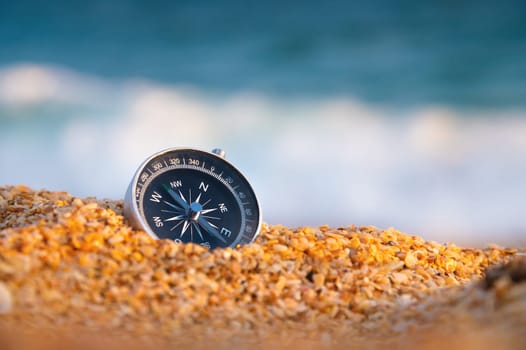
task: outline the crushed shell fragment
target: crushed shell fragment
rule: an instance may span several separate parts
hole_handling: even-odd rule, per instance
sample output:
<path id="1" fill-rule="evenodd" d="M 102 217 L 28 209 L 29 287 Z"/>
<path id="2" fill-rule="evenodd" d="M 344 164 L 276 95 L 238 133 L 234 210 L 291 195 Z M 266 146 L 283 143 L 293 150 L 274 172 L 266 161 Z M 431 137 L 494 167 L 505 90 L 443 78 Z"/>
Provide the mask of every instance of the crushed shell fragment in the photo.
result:
<path id="1" fill-rule="evenodd" d="M 35 191 L 23 186 L 0 187 L 0 313 L 0 328 L 24 325 L 24 329 L 50 327 L 50 318 L 56 327 L 67 326 L 89 327 L 93 332 L 113 330 L 182 341 L 179 335 L 191 332 L 230 336 L 246 333 L 268 339 L 264 334 L 305 333 L 325 344 L 335 344 L 338 339 L 346 341 L 395 339 L 396 335 L 420 327 L 438 325 L 455 329 L 463 322 L 475 327 L 486 327 L 490 320 L 524 324 L 526 316 L 512 305 L 525 305 L 524 280 L 520 267 L 508 273 L 505 267 L 483 280 L 486 269 L 519 259 L 517 250 L 493 246 L 483 249 L 464 249 L 452 244 L 439 244 L 390 229 L 384 230 L 369 226 L 333 229 L 329 227 L 288 229 L 282 226 L 263 225 L 260 235 L 252 245 L 210 251 L 198 245 L 179 245 L 170 241 L 153 239 L 143 232 L 130 228 L 122 218 L 122 201 L 75 198 L 64 192 Z M 526 261 L 513 262 L 524 268 Z"/>

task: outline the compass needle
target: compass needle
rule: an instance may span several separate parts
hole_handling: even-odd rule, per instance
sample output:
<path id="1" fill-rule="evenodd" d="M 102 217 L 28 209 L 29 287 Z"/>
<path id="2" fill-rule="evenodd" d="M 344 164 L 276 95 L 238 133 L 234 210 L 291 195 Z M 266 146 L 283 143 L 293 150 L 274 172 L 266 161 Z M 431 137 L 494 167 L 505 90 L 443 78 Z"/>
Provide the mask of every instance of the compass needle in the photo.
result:
<path id="1" fill-rule="evenodd" d="M 175 201 L 185 210 L 189 209 L 188 208 L 188 205 L 186 201 L 182 195 L 180 191 L 179 190 L 179 195 L 168 186 L 165 184 L 162 185 L 162 186 Z"/>
<path id="2" fill-rule="evenodd" d="M 205 220 L 203 217 L 200 217 L 198 222 L 205 230 L 207 232 L 214 236 L 216 238 L 220 240 L 225 243 L 226 243 L 226 241 L 224 237 L 216 230 L 217 226 L 214 225 Z"/>
<path id="3" fill-rule="evenodd" d="M 172 231 L 183 223 L 185 221 L 181 221 L 178 223 L 169 230 Z"/>
<path id="4" fill-rule="evenodd" d="M 216 229 L 219 227 L 209 222 L 208 223 L 209 225 Z"/>
<path id="5" fill-rule="evenodd" d="M 185 219 L 182 230 L 181 231 L 180 237 L 182 237 L 190 225 L 187 219 L 186 221 Z"/>
<path id="6" fill-rule="evenodd" d="M 194 222 L 193 224 L 202 241 L 204 241 L 204 239 L 201 231 L 198 224 Z"/>
<path id="7" fill-rule="evenodd" d="M 186 199 L 180 190 L 178 191 L 180 196 L 180 198 L 185 202 L 183 203 L 188 204 L 188 201 L 187 203 Z"/>
<path id="8" fill-rule="evenodd" d="M 178 215 L 173 217 L 172 217 L 164 220 L 164 222 L 179 220 L 183 219 L 184 217 L 185 219 L 185 215 Z"/>
<path id="9" fill-rule="evenodd" d="M 201 210 L 201 214 L 206 214 L 212 212 L 216 210 L 218 210 L 218 208 L 210 208 L 212 209 L 207 209 Z"/>
<path id="10" fill-rule="evenodd" d="M 185 210 L 167 201 L 163 201 L 164 203 L 173 208 L 179 211 Z"/>
<path id="11" fill-rule="evenodd" d="M 202 216 L 205 217 L 207 219 L 219 220 L 222 218 L 212 216 L 204 215 Z"/>

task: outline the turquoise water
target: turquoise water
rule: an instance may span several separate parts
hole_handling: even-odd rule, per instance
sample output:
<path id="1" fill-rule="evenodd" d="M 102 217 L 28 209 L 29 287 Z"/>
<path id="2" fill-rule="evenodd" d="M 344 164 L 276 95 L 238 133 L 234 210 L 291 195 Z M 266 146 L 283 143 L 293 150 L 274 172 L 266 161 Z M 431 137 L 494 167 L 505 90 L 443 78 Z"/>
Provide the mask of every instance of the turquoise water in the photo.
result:
<path id="1" fill-rule="evenodd" d="M 276 95 L 351 95 L 365 101 L 398 105 L 441 103 L 475 107 L 494 107 L 525 106 L 526 96 L 526 2 L 518 0 L 488 1 L 400 1 L 376 0 L 364 2 L 332 1 L 325 4 L 318 1 L 277 1 L 249 2 L 236 0 L 216 1 L 98 1 L 3 1 L 0 8 L 0 64 L 7 65 L 21 60 L 65 66 L 88 73 L 115 79 L 138 77 L 169 83 L 188 84 L 219 92 L 255 90 Z"/>
<path id="2" fill-rule="evenodd" d="M 0 184 L 24 183 L 36 188 L 70 191 L 76 195 L 121 198 L 134 171 L 144 158 L 159 149 L 176 146 L 225 149 L 230 160 L 245 172 L 259 194 L 266 222 L 290 225 L 346 225 L 351 223 L 393 227 L 439 241 L 504 242 L 522 239 L 526 226 L 523 218 L 526 183 L 526 2 L 508 1 L 448 2 L 371 1 L 364 4 L 336 1 L 324 6 L 317 2 L 238 2 L 98 1 L 0 2 Z"/>

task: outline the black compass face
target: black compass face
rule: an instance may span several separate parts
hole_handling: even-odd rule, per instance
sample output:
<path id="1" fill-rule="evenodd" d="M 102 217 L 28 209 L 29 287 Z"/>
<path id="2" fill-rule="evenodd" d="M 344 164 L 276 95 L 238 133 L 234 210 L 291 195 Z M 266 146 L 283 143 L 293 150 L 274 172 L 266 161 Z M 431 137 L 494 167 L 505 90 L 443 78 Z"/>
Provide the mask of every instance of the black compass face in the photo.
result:
<path id="1" fill-rule="evenodd" d="M 228 162 L 215 154 L 189 149 L 176 149 L 160 153 L 148 161 L 137 174 L 135 185 L 135 205 L 143 222 L 152 236 L 162 239 L 168 239 L 178 242 L 191 242 L 211 248 L 233 246 L 252 242 L 259 228 L 260 216 L 258 203 L 252 188 L 240 172 Z"/>

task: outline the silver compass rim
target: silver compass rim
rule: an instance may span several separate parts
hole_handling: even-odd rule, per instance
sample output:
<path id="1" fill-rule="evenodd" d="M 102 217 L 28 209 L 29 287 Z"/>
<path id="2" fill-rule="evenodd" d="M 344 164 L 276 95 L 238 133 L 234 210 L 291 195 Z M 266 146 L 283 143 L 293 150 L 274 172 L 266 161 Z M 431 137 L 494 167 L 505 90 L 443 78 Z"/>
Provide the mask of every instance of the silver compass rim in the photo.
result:
<path id="1" fill-rule="evenodd" d="M 209 156 L 216 157 L 231 166 L 241 177 L 248 185 L 254 195 L 258 210 L 258 221 L 256 230 L 250 242 L 246 243 L 247 244 L 253 243 L 260 233 L 262 224 L 262 210 L 258 196 L 252 185 L 241 171 L 224 157 L 219 154 L 202 150 L 202 149 L 186 147 L 173 147 L 169 148 L 166 148 L 151 155 L 141 163 L 135 172 L 130 183 L 127 188 L 124 200 L 123 211 L 124 217 L 129 223 L 133 227 L 144 231 L 151 237 L 155 239 L 160 239 L 150 228 L 148 224 L 143 220 L 136 202 L 134 199 L 134 194 L 136 191 L 136 185 L 140 175 L 148 163 L 153 159 L 161 156 L 167 153 L 180 151 L 195 151 L 203 153 Z M 237 239 L 233 244 L 226 247 L 234 248 L 239 244 Z"/>

